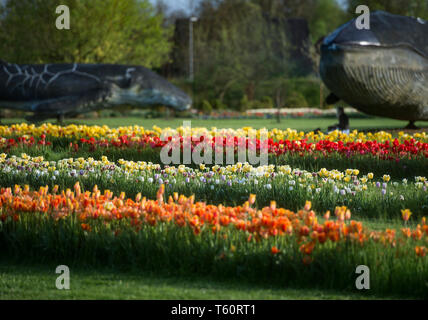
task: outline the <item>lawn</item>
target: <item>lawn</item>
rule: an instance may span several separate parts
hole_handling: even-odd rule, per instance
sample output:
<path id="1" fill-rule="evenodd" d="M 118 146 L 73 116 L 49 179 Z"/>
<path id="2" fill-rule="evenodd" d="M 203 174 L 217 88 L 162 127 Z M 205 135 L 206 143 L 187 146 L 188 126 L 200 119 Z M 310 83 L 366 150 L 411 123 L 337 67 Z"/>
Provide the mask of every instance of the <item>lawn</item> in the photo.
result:
<path id="1" fill-rule="evenodd" d="M 194 277 L 190 278 L 146 273 L 135 270 L 125 272 L 107 268 L 90 269 L 78 268 L 70 268 L 70 290 L 58 290 L 55 286 L 56 279 L 59 275 L 55 273 L 56 265 L 42 265 L 26 264 L 3 260 L 0 264 L 0 299 L 39 299 L 43 300 L 72 299 L 137 299 L 164 300 L 168 299 L 177 300 L 193 299 L 198 300 L 271 300 L 342 299 L 394 299 L 394 296 L 382 297 L 370 295 L 366 292 L 357 290 L 353 293 L 344 293 L 326 290 L 282 288 L 271 286 L 256 286 L 234 281 L 215 281 L 209 278 Z"/>
<path id="2" fill-rule="evenodd" d="M 248 126 L 255 128 L 264 128 L 269 129 L 278 128 L 283 129 L 290 128 L 298 130 L 309 131 L 319 128 L 325 132 L 328 127 L 337 123 L 337 119 L 333 118 L 294 119 L 282 119 L 280 123 L 273 119 L 226 119 L 212 120 L 190 119 L 146 119 L 134 117 L 130 118 L 124 117 L 116 118 L 90 119 L 74 119 L 65 121 L 65 125 L 73 123 L 79 124 L 96 125 L 106 125 L 110 127 L 114 127 L 134 125 L 142 126 L 146 128 L 150 128 L 154 125 L 163 128 L 169 127 L 173 128 L 178 127 L 183 125 L 183 121 L 191 121 L 191 127 L 204 127 L 231 128 L 235 129 Z M 390 129 L 403 128 L 407 125 L 407 121 L 402 121 L 384 118 L 366 117 L 368 118 L 354 118 L 350 117 L 350 128 L 361 130 L 377 128 L 378 129 Z M 9 124 L 27 122 L 23 119 L 12 119 L 2 119 L 2 124 Z M 428 122 L 416 122 L 417 127 L 428 127 Z M 55 123 L 55 120 L 50 121 Z"/>

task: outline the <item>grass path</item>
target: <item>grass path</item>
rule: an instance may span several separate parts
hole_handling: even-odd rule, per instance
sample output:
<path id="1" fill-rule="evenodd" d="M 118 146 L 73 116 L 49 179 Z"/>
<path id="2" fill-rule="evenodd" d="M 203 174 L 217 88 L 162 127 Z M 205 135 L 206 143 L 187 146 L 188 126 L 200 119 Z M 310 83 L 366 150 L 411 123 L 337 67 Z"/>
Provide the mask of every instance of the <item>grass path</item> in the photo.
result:
<path id="1" fill-rule="evenodd" d="M 204 127 L 231 128 L 235 129 L 248 126 L 255 128 L 265 128 L 269 129 L 278 128 L 282 129 L 291 128 L 298 130 L 310 131 L 320 127 L 322 131 L 326 131 L 328 126 L 333 125 L 338 121 L 334 118 L 320 118 L 318 119 L 282 119 L 281 123 L 277 123 L 275 119 L 254 119 L 244 120 L 228 119 L 212 120 L 192 119 L 190 124 L 194 127 Z M 120 117 L 118 118 L 86 119 L 80 119 L 66 120 L 64 124 L 72 124 L 70 123 L 93 125 L 106 125 L 112 127 L 135 125 L 139 125 L 151 129 L 154 124 L 162 128 L 168 127 L 175 128 L 183 125 L 183 121 L 189 121 L 189 119 L 146 119 L 134 117 Z M 350 118 L 350 125 L 351 129 L 356 129 L 360 130 L 376 128 L 380 129 L 403 128 L 407 125 L 407 121 L 402 121 L 383 118 Z M 25 119 L 2 119 L 2 125 L 25 122 Z M 428 127 L 428 122 L 417 122 L 416 125 L 420 127 Z M 55 123 L 55 120 L 49 121 Z"/>
<path id="2" fill-rule="evenodd" d="M 268 300 L 323 299 L 378 299 L 379 297 L 369 295 L 365 292 L 345 293 L 325 291 L 310 289 L 295 289 L 264 287 L 257 287 L 246 284 L 226 282 L 214 282 L 209 279 L 194 278 L 190 279 L 172 277 L 166 276 L 162 277 L 149 274 L 141 274 L 136 271 L 124 272 L 106 269 L 100 270 L 93 269 L 89 270 L 70 268 L 70 290 L 58 290 L 55 286 L 56 279 L 59 275 L 55 273 L 56 266 L 40 266 L 19 264 L 3 260 L 0 264 L 0 300 L 7 299 L 40 299 L 44 300 L 57 299 L 140 299 L 169 300 L 196 299 L 208 300 L 215 299 L 234 300 L 238 299 L 249 300 Z"/>

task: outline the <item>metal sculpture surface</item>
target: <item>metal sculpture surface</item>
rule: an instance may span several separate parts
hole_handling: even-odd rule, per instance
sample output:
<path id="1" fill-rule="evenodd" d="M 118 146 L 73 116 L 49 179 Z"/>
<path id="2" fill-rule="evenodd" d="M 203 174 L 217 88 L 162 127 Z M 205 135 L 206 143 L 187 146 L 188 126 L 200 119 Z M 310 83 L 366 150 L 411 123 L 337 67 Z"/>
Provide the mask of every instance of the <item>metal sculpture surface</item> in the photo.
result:
<path id="1" fill-rule="evenodd" d="M 61 120 L 65 117 L 73 117 L 82 113 L 123 105 L 129 105 L 139 107 L 162 105 L 170 107 L 176 110 L 185 110 L 190 108 L 192 101 L 188 95 L 165 79 L 148 69 L 138 66 L 117 65 L 109 64 L 62 64 L 22 65 L 0 62 L 0 108 L 13 109 L 35 113 L 27 120 L 40 121 L 50 118 L 57 118 Z"/>
<path id="2" fill-rule="evenodd" d="M 370 14 L 370 29 L 358 30 L 355 19 L 340 27 L 324 39 L 321 49 L 320 74 L 325 84 L 332 92 L 325 102 L 332 104 L 342 100 L 363 112 L 372 115 L 410 121 L 410 127 L 416 120 L 428 120 L 428 22 L 421 19 L 390 14 L 382 11 L 377 11 Z"/>

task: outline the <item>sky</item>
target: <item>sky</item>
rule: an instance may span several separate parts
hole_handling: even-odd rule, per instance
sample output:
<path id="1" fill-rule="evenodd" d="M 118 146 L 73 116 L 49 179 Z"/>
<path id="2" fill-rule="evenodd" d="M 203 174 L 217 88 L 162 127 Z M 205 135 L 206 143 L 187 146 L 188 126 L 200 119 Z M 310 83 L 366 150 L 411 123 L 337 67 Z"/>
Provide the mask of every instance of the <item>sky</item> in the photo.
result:
<path id="1" fill-rule="evenodd" d="M 163 0 L 163 2 L 169 6 L 171 11 L 180 10 L 188 11 L 190 7 L 192 2 L 193 2 L 195 6 L 196 6 L 199 0 Z M 156 4 L 157 0 L 149 0 L 154 4 Z"/>

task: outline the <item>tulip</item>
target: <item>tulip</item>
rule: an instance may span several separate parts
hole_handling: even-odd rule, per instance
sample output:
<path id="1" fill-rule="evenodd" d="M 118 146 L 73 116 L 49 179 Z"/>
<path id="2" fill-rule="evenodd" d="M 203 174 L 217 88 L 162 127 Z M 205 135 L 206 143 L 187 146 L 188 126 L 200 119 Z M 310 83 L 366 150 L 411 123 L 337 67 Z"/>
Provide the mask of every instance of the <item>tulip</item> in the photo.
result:
<path id="1" fill-rule="evenodd" d="M 250 194 L 249 199 L 248 201 L 250 205 L 253 205 L 254 204 L 256 199 L 256 195 L 254 194 Z"/>
<path id="2" fill-rule="evenodd" d="M 274 245 L 271 249 L 271 253 L 274 255 L 280 253 L 280 250 L 275 246 Z"/>
<path id="3" fill-rule="evenodd" d="M 409 217 L 413 214 L 412 213 L 409 209 L 403 209 L 405 210 L 401 210 L 403 220 L 406 222 L 411 218 Z"/>

